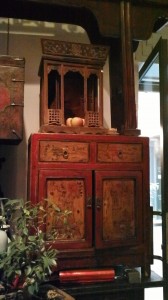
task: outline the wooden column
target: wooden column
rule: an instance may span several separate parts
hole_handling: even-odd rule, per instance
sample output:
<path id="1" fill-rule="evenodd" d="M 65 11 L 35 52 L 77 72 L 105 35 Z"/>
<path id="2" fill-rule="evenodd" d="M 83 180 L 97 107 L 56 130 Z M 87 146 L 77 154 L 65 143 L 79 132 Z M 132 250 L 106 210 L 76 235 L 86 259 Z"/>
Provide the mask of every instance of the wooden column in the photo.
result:
<path id="1" fill-rule="evenodd" d="M 120 7 L 121 33 L 121 40 L 122 56 L 123 78 L 123 86 L 124 108 L 124 125 L 122 129 L 122 133 L 126 135 L 139 135 L 141 131 L 137 129 L 136 111 L 135 98 L 134 72 L 133 51 L 132 47 L 131 20 L 131 6 L 130 2 L 121 1 Z"/>

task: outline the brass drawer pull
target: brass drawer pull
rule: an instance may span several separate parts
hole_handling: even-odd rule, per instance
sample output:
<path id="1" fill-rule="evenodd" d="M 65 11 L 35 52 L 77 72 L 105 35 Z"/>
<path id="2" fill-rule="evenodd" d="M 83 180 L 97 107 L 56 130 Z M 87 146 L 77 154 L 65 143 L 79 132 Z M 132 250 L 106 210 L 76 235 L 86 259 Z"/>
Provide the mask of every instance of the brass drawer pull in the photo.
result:
<path id="1" fill-rule="evenodd" d="M 118 151 L 118 156 L 119 158 L 123 158 L 123 154 L 121 150 Z"/>
<path id="2" fill-rule="evenodd" d="M 68 159 L 69 155 L 67 149 L 63 149 L 63 157 L 64 159 Z"/>
<path id="3" fill-rule="evenodd" d="M 96 205 L 97 209 L 100 209 L 101 207 L 101 203 L 102 205 L 101 200 L 100 198 L 96 198 Z"/>
<path id="4" fill-rule="evenodd" d="M 92 198 L 90 197 L 88 197 L 87 202 L 87 208 L 91 208 L 92 206 Z"/>

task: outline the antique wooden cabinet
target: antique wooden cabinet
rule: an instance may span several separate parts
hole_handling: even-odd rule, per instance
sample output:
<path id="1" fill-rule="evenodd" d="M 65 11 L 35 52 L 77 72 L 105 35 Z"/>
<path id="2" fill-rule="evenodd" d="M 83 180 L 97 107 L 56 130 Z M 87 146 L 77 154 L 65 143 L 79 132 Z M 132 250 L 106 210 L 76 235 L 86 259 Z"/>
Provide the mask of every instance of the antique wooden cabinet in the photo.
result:
<path id="1" fill-rule="evenodd" d="M 22 140 L 23 132 L 23 117 L 24 95 L 24 83 L 25 63 L 25 59 L 23 58 L 8 56 L 0 56 L 0 140 L 4 142 L 9 141 L 14 143 L 18 143 Z"/>
<path id="2" fill-rule="evenodd" d="M 40 132 L 65 132 L 70 131 L 72 133 L 78 129 L 72 126 L 65 128 L 68 119 L 75 117 L 82 118 L 85 124 L 82 124 L 83 131 L 87 131 L 89 126 L 93 134 L 93 128 L 103 128 L 103 68 L 109 51 L 109 47 L 105 46 L 58 41 L 53 39 L 42 39 L 42 44 L 43 56 L 41 60 L 39 71 L 40 81 Z M 81 132 L 81 128 L 79 128 L 77 132 Z"/>
<path id="3" fill-rule="evenodd" d="M 66 209 L 72 212 L 69 216 L 67 229 L 61 224 L 57 224 L 58 236 L 53 246 L 60 250 L 58 264 L 59 269 L 71 268 L 113 266 L 111 265 L 123 264 L 131 267 L 139 266 L 147 270 L 150 263 L 150 220 L 149 215 L 150 211 L 149 202 L 148 138 L 130 136 L 130 137 L 115 135 L 55 134 L 51 133 L 36 133 L 31 135 L 29 143 L 29 177 L 28 184 L 29 196 L 32 202 L 35 203 L 46 198 L 50 199 L 62 209 Z M 51 230 L 50 225 L 50 215 L 48 211 L 46 230 Z"/>

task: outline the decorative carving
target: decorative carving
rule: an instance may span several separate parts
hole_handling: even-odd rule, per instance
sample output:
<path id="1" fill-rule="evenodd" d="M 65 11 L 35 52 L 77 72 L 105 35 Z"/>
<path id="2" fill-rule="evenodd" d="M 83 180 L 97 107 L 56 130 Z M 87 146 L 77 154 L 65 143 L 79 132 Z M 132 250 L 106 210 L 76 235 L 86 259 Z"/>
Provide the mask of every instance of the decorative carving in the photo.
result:
<path id="1" fill-rule="evenodd" d="M 41 77 L 40 98 L 40 131 L 45 132 L 58 132 L 60 133 L 64 131 L 69 132 L 69 127 L 76 127 L 83 132 L 83 127 L 87 128 L 90 127 L 89 131 L 92 132 L 92 127 L 96 128 L 103 129 L 103 73 L 102 71 L 109 52 L 109 46 L 74 43 L 49 39 L 41 39 L 43 55 L 41 61 L 39 71 L 39 76 Z M 75 123 L 71 126 L 67 120 L 75 117 L 83 119 L 82 125 Z M 53 124 L 55 127 L 50 128 Z"/>
<path id="2" fill-rule="evenodd" d="M 109 47 L 102 46 L 96 45 L 82 44 L 67 42 L 54 40 L 52 39 L 43 39 L 41 40 L 42 44 L 42 48 L 43 54 L 47 55 L 58 56 L 62 56 L 74 58 L 91 59 L 101 62 L 104 64 L 107 58 L 108 53 L 109 51 Z"/>

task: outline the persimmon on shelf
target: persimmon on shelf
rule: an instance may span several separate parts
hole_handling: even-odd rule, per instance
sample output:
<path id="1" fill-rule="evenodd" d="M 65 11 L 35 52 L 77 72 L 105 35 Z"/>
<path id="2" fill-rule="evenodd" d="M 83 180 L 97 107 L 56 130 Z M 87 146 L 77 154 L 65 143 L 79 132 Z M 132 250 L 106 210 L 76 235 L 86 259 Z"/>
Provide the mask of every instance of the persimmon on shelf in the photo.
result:
<path id="1" fill-rule="evenodd" d="M 85 119 L 78 117 L 74 117 L 72 118 L 67 118 L 66 123 L 67 126 L 69 127 L 73 126 L 71 127 L 76 127 L 77 126 L 81 127 L 85 125 Z"/>

